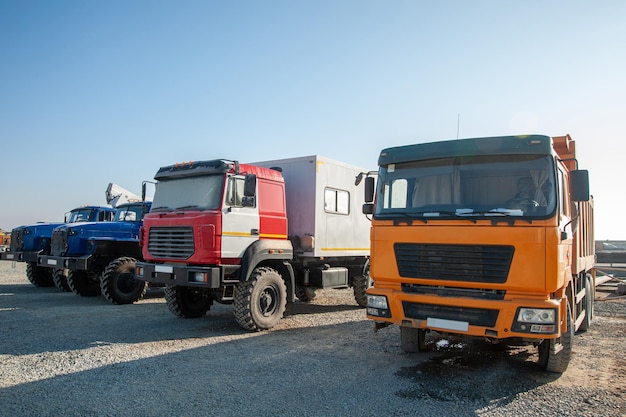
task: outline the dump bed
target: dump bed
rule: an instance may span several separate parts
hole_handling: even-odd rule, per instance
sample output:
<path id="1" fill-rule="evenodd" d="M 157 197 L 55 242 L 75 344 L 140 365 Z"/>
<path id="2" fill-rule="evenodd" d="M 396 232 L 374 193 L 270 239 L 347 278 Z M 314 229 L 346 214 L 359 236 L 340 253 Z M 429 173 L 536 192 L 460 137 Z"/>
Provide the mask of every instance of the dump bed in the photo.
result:
<path id="1" fill-rule="evenodd" d="M 324 257 L 345 256 L 369 256 L 369 237 L 370 221 L 361 213 L 361 205 L 364 200 L 364 189 L 355 185 L 355 178 L 360 173 L 368 170 L 343 163 L 321 156 L 309 156 L 278 160 L 256 162 L 251 164 L 281 170 L 285 181 L 289 237 L 294 241 L 294 250 L 304 256 Z"/>

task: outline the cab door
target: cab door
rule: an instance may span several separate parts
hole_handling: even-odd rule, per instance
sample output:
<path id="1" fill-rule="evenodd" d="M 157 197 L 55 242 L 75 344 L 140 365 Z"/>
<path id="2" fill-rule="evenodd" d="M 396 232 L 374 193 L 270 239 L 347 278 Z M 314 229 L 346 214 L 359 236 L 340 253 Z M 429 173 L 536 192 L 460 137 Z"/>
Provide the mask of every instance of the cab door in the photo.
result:
<path id="1" fill-rule="evenodd" d="M 259 232 L 260 226 L 258 205 L 254 203 L 254 207 L 244 207 L 243 203 L 245 178 L 241 175 L 233 175 L 228 178 L 227 183 L 222 212 L 222 243 L 221 258 L 241 258 L 248 247 L 254 242 L 259 239 Z"/>

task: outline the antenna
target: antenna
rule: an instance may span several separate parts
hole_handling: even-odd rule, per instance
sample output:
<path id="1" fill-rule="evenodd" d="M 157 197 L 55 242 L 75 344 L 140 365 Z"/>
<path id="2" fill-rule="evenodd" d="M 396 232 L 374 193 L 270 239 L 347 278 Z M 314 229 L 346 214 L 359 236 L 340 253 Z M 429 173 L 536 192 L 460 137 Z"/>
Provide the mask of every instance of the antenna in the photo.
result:
<path id="1" fill-rule="evenodd" d="M 457 119 L 457 139 L 459 139 L 460 122 L 460 114 L 459 112 Z"/>

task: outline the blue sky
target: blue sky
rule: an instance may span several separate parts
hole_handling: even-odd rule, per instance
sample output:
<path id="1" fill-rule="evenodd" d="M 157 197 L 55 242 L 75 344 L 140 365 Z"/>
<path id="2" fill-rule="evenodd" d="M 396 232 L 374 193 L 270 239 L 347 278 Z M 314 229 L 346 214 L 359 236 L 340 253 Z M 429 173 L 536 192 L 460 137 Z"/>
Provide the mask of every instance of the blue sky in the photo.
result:
<path id="1" fill-rule="evenodd" d="M 151 179 L 159 167 L 182 161 L 222 158 L 255 161 L 319 154 L 372 170 L 383 147 L 457 138 L 485 136 L 536 133 L 551 135 L 569 134 L 576 140 L 580 167 L 589 169 L 596 206 L 596 239 L 626 239 L 626 227 L 621 220 L 626 201 L 623 190 L 626 122 L 626 1 L 373 1 L 363 0 L 271 1 L 138 1 L 36 1 L 0 0 L 0 132 L 2 164 L 0 227 L 5 230 L 38 221 L 60 221 L 66 211 L 81 204 L 103 204 L 106 185 L 112 181 L 139 194 L 141 181 Z"/>

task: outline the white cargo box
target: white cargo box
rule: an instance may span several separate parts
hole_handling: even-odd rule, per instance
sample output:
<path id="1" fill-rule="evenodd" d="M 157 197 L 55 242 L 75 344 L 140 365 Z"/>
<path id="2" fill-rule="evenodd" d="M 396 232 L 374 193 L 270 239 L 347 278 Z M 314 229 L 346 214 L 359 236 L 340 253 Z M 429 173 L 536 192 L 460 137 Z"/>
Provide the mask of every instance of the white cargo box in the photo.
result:
<path id="1" fill-rule="evenodd" d="M 285 180 L 289 237 L 297 236 L 304 256 L 323 257 L 350 256 L 369 256 L 370 243 L 369 238 L 370 222 L 362 212 L 362 205 L 364 201 L 364 187 L 362 182 L 359 186 L 354 185 L 357 174 L 370 170 L 353 166 L 320 156 L 315 155 L 288 159 L 250 163 L 259 166 L 280 169 Z"/>

